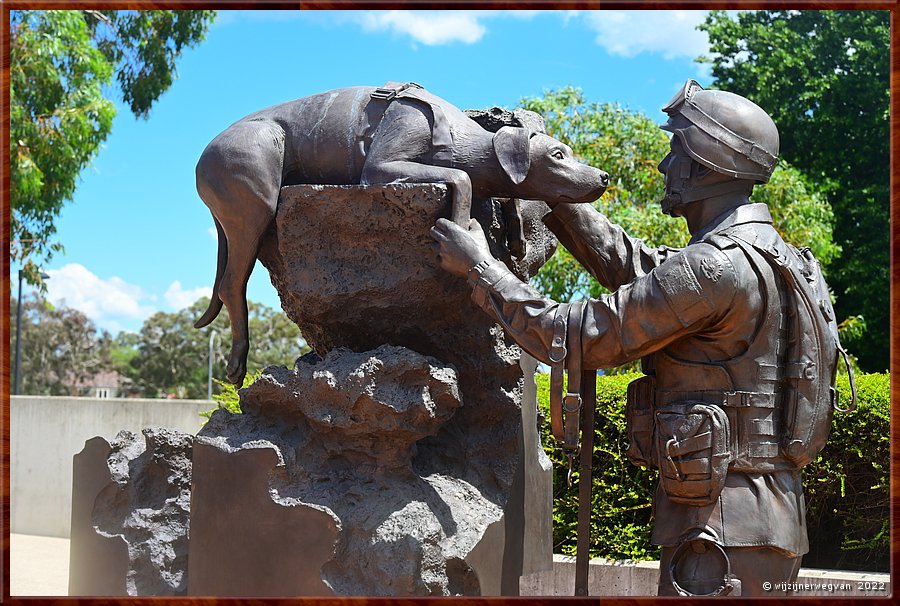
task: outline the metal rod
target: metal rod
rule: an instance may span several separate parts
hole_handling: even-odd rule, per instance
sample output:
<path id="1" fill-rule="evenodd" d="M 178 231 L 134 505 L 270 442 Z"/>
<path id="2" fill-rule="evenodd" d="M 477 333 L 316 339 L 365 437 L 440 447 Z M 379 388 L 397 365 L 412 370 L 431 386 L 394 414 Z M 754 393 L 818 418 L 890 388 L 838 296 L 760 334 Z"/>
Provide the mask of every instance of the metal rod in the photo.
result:
<path id="1" fill-rule="evenodd" d="M 19 268 L 18 273 L 18 290 L 17 311 L 16 334 L 16 341 L 15 362 L 16 368 L 15 372 L 13 394 L 20 395 L 21 379 L 21 346 L 22 296 L 23 270 Z"/>
<path id="2" fill-rule="evenodd" d="M 596 405 L 596 370 L 584 370 L 582 376 L 582 432 L 579 479 L 579 507 L 577 525 L 575 596 L 588 596 L 589 560 L 591 513 L 592 471 L 594 436 L 594 413 Z"/>
<path id="3" fill-rule="evenodd" d="M 213 349 L 214 339 L 218 333 L 214 330 L 211 330 L 210 335 L 209 341 L 208 364 L 208 392 L 207 399 L 210 400 L 212 399 L 212 383 L 213 379 L 212 375 L 213 359 Z"/>

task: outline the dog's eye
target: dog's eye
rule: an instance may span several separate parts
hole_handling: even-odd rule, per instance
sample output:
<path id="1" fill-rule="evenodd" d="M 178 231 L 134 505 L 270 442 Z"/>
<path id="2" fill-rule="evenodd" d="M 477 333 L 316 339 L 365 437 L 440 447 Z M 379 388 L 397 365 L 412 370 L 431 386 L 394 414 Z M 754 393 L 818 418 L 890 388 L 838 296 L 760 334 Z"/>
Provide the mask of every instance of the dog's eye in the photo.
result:
<path id="1" fill-rule="evenodd" d="M 556 149 L 551 153 L 552 157 L 556 159 L 561 160 L 565 158 L 565 155 L 563 151 L 559 149 Z"/>

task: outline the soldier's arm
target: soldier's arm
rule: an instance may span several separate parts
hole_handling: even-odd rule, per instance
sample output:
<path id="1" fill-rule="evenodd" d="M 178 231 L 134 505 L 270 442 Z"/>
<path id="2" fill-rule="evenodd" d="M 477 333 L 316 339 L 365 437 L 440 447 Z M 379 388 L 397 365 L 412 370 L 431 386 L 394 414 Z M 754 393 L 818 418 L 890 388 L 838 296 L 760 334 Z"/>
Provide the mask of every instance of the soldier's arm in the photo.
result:
<path id="1" fill-rule="evenodd" d="M 664 247 L 655 249 L 647 246 L 640 239 L 631 237 L 619 226 L 613 223 L 589 204 L 559 204 L 542 219 L 560 241 L 591 274 L 599 282 L 610 290 L 614 290 L 636 278 L 647 274 L 678 250 Z"/>
<path id="2" fill-rule="evenodd" d="M 609 295 L 588 301 L 582 330 L 583 364 L 589 368 L 607 368 L 617 366 L 659 350 L 675 340 L 702 330 L 721 320 L 732 307 L 737 288 L 735 271 L 726 254 L 706 244 L 692 246 Z M 489 260 L 470 271 L 469 279 L 473 286 L 474 302 L 501 323 L 512 338 L 531 355 L 545 363 L 550 363 L 548 355 L 554 334 L 558 333 L 555 323 L 567 314 L 565 307 L 544 297 L 530 286 L 520 281 L 499 261 Z"/>

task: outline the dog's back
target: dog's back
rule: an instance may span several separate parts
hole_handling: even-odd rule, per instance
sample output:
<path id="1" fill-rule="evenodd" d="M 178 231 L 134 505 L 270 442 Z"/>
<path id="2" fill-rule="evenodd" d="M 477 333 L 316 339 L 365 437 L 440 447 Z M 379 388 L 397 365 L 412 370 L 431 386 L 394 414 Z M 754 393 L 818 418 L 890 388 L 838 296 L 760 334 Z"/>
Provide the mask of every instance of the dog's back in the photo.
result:
<path id="1" fill-rule="evenodd" d="M 364 159 L 361 143 L 368 124 L 366 108 L 374 87 L 354 87 L 334 90 L 302 98 L 266 108 L 242 118 L 219 136 L 228 140 L 228 132 L 237 129 L 243 130 L 255 126 L 264 131 L 271 131 L 273 139 L 281 138 L 272 144 L 283 146 L 282 185 L 308 183 L 341 185 L 358 183 Z"/>

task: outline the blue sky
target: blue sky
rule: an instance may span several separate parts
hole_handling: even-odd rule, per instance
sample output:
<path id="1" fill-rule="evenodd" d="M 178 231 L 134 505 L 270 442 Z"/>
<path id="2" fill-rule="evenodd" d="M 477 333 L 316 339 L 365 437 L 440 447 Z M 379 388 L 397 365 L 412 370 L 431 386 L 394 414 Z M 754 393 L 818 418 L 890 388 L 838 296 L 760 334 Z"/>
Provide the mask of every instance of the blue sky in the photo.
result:
<path id="1" fill-rule="evenodd" d="M 172 312 L 210 292 L 216 265 L 216 243 L 211 216 L 195 191 L 194 167 L 206 143 L 231 123 L 256 109 L 334 88 L 356 85 L 379 85 L 389 80 L 417 82 L 461 108 L 515 107 L 519 99 L 568 85 L 580 87 L 589 101 L 617 102 L 662 121 L 660 109 L 688 77 L 709 85 L 708 71 L 693 58 L 708 51 L 706 35 L 695 30 L 706 11 L 221 11 L 203 43 L 185 53 L 178 65 L 178 78 L 152 109 L 149 120 L 136 120 L 120 102 L 112 133 L 91 166 L 83 173 L 74 199 L 65 206 L 58 221 L 58 235 L 67 250 L 47 265 L 49 299 L 80 309 L 103 329 L 137 331 L 146 317 L 159 310 Z M 278 298 L 262 265 L 257 263 L 248 288 L 248 298 L 278 308 Z"/>

